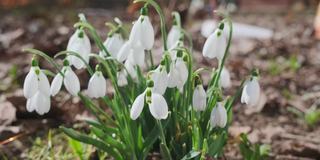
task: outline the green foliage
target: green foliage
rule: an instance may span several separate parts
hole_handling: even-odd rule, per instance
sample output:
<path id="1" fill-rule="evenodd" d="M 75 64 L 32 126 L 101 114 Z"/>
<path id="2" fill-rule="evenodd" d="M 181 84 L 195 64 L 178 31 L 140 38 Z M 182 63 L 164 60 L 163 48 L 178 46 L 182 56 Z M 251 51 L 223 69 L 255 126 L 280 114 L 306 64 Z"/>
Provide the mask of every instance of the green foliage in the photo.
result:
<path id="1" fill-rule="evenodd" d="M 306 123 L 310 126 L 313 126 L 320 121 L 320 109 L 311 109 L 307 111 L 304 115 L 304 119 Z"/>
<path id="2" fill-rule="evenodd" d="M 270 152 L 271 148 L 269 145 L 263 144 L 262 145 L 258 144 L 252 144 L 247 137 L 247 135 L 243 133 L 240 135 L 241 141 L 239 145 L 240 151 L 242 155 L 245 160 L 262 160 L 267 158 Z"/>

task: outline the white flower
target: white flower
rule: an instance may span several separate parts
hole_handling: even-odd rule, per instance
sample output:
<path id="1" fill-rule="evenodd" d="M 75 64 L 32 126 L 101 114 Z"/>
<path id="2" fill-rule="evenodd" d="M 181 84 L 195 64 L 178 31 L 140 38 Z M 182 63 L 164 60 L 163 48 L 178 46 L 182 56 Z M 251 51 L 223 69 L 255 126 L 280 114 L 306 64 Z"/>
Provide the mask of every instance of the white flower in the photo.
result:
<path id="1" fill-rule="evenodd" d="M 143 47 L 144 49 L 149 50 L 153 47 L 154 41 L 154 30 L 152 26 L 148 16 L 144 15 L 141 15 L 135 23 L 134 23 L 130 33 L 129 40 L 130 44 L 133 46 L 140 43 Z"/>
<path id="2" fill-rule="evenodd" d="M 244 103 L 248 105 L 249 106 L 253 106 L 257 104 L 259 100 L 260 94 L 260 86 L 258 82 L 257 77 L 252 77 L 252 79 L 246 82 L 242 92 L 241 101 L 241 103 Z"/>
<path id="3" fill-rule="evenodd" d="M 185 63 L 181 57 L 178 57 L 175 62 L 175 63 L 171 65 L 170 71 L 168 75 L 169 80 L 168 81 L 168 87 L 173 88 L 173 87 L 177 87 L 181 93 L 183 88 L 183 87 L 186 82 L 188 78 L 188 71 L 187 67 Z"/>
<path id="4" fill-rule="evenodd" d="M 206 107 L 206 93 L 204 89 L 202 84 L 198 84 L 195 88 L 193 95 L 193 100 L 192 98 L 193 106 L 194 110 L 199 111 L 204 111 Z"/>
<path id="5" fill-rule="evenodd" d="M 23 89 L 24 96 L 27 98 L 27 103 L 26 107 L 28 112 L 31 112 L 35 110 L 38 114 L 42 115 L 48 112 L 49 112 L 51 103 L 50 102 L 50 85 L 47 76 L 42 72 L 38 66 L 32 66 L 30 70 L 25 79 Z"/>
<path id="6" fill-rule="evenodd" d="M 104 97 L 106 92 L 106 81 L 101 71 L 96 71 L 92 77 L 90 78 L 88 86 L 87 93 L 89 97 L 94 98 Z"/>
<path id="7" fill-rule="evenodd" d="M 218 102 L 216 106 L 213 109 L 211 113 L 210 119 L 210 123 L 212 127 L 220 126 L 218 127 L 223 128 L 226 126 L 228 118 L 227 120 L 227 114 L 226 110 L 222 104 L 221 102 Z"/>
<path id="8" fill-rule="evenodd" d="M 203 47 L 203 49 L 202 53 L 204 57 L 213 58 L 217 58 L 220 60 L 223 58 L 224 54 L 227 44 L 226 38 L 224 34 L 224 32 L 219 29 L 215 29 L 217 30 L 209 36 L 206 41 Z"/>
<path id="9" fill-rule="evenodd" d="M 165 66 L 160 65 L 155 71 L 151 73 L 151 78 L 154 82 L 154 87 L 152 88 L 152 92 L 155 93 L 159 93 L 157 94 L 163 95 L 165 92 L 168 85 L 168 79 L 167 72 L 165 68 Z"/>
<path id="10" fill-rule="evenodd" d="M 23 91 L 24 95 L 26 98 L 30 98 L 34 96 L 38 90 L 39 91 L 42 92 L 44 95 L 49 96 L 50 96 L 50 91 L 49 93 L 50 87 L 50 85 L 47 76 L 42 72 L 38 66 L 32 66 L 30 70 L 25 79 L 23 87 Z"/>
<path id="11" fill-rule="evenodd" d="M 221 87 L 226 88 L 232 87 L 231 86 L 231 80 L 229 71 L 224 67 L 223 66 L 221 73 L 220 78 L 219 82 L 220 80 L 220 83 Z"/>
<path id="12" fill-rule="evenodd" d="M 85 61 L 87 64 L 89 61 L 89 55 L 91 51 L 91 46 L 89 38 L 87 36 L 83 30 L 77 29 L 75 33 L 70 37 L 67 47 L 67 51 L 72 51 L 78 53 Z M 86 66 L 84 62 L 79 58 L 73 55 L 69 55 L 67 58 L 70 62 L 70 64 L 74 66 L 78 69 L 85 68 Z"/>
<path id="13" fill-rule="evenodd" d="M 117 72 L 117 82 L 118 86 L 122 87 L 127 85 L 128 84 L 127 77 L 127 73 L 125 69 L 123 69 Z"/>
<path id="14" fill-rule="evenodd" d="M 64 66 L 62 70 L 63 74 L 64 72 L 64 77 L 59 73 L 55 76 L 52 82 L 52 84 L 50 90 L 51 95 L 54 96 L 60 91 L 62 84 L 62 80 L 63 82 L 65 87 L 68 92 L 72 95 L 76 96 L 80 90 L 80 83 L 78 78 L 74 72 L 72 70 L 70 66 Z"/>
<path id="15" fill-rule="evenodd" d="M 156 93 L 152 93 L 151 98 L 151 102 L 146 104 L 150 105 L 149 106 L 149 109 L 151 114 L 154 118 L 159 120 L 162 119 L 166 119 L 168 115 L 168 106 L 166 101 L 162 95 Z M 132 105 L 132 107 L 130 111 L 130 115 L 131 119 L 136 120 L 139 116 L 141 113 L 143 109 L 146 96 L 146 91 L 145 91 L 137 97 Z"/>
<path id="16" fill-rule="evenodd" d="M 124 43 L 125 43 L 120 33 L 114 33 L 105 40 L 104 45 L 109 53 L 110 53 L 113 58 L 117 58 L 119 52 Z M 101 51 L 100 50 L 99 54 L 102 58 L 106 58 L 106 56 L 107 56 L 105 52 Z"/>
<path id="17" fill-rule="evenodd" d="M 167 44 L 168 48 L 171 48 L 175 46 L 178 41 L 179 43 L 179 40 L 181 36 L 181 32 L 178 26 L 177 25 L 173 25 L 169 32 L 167 40 Z"/>
<path id="18" fill-rule="evenodd" d="M 183 47 L 184 46 L 183 41 L 179 41 L 181 40 L 178 41 L 174 44 L 173 45 L 169 50 L 170 56 L 173 61 L 176 60 L 177 56 L 177 52 L 176 48 L 181 47 Z"/>
<path id="19" fill-rule="evenodd" d="M 124 43 L 124 44 L 121 48 L 117 56 L 117 60 L 120 62 L 122 62 L 126 60 L 129 61 L 132 65 L 136 65 L 143 66 L 144 64 L 145 57 L 145 53 L 143 47 L 139 44 L 138 44 L 135 46 L 134 47 L 130 45 L 129 41 L 128 41 Z"/>

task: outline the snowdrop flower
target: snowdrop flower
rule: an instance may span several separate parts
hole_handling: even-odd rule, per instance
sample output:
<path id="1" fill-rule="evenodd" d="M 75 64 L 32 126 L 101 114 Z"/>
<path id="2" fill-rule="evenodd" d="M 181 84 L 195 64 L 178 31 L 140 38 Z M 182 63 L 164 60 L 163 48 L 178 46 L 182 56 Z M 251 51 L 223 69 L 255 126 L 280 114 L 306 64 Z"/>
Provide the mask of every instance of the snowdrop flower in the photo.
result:
<path id="1" fill-rule="evenodd" d="M 117 82 L 118 86 L 122 87 L 127 85 L 128 84 L 127 77 L 127 73 L 125 69 L 121 69 L 121 70 L 117 72 Z"/>
<path id="2" fill-rule="evenodd" d="M 153 82 L 152 80 L 148 82 L 148 88 L 141 94 L 137 97 L 132 105 L 130 112 L 130 115 L 131 119 L 136 120 L 139 116 L 141 113 L 146 102 L 149 107 L 150 112 L 153 117 L 158 120 L 162 119 L 166 119 L 168 116 L 168 106 L 166 101 L 163 96 L 157 93 L 153 93 L 152 90 L 153 86 Z"/>
<path id="3" fill-rule="evenodd" d="M 74 73 L 69 65 L 69 61 L 68 60 L 64 60 L 64 66 L 61 71 L 64 75 L 64 76 L 59 73 L 55 76 L 52 82 L 50 90 L 51 95 L 54 96 L 59 92 L 62 86 L 62 83 L 64 83 L 64 85 L 67 91 L 72 95 L 76 96 L 80 90 L 80 83 L 78 78 L 76 74 Z"/>
<path id="4" fill-rule="evenodd" d="M 138 44 L 134 47 L 130 45 L 129 41 L 126 41 L 122 47 L 121 47 L 119 52 L 117 56 L 117 60 L 120 62 L 122 62 L 126 60 L 129 61 L 132 65 L 136 65 L 143 66 L 144 64 L 145 57 L 145 53 L 143 47 L 139 44 Z"/>
<path id="5" fill-rule="evenodd" d="M 178 41 L 179 43 L 180 35 L 181 37 L 181 32 L 179 28 L 175 23 L 170 30 L 168 36 L 167 40 L 167 44 L 168 48 L 171 48 L 175 46 Z"/>
<path id="6" fill-rule="evenodd" d="M 176 87 L 178 88 L 181 93 L 182 91 L 183 87 L 186 82 L 188 78 L 188 70 L 184 60 L 183 61 L 182 55 L 182 51 L 178 51 L 177 54 L 177 59 L 171 64 L 170 71 L 168 75 L 168 87 L 171 88 Z"/>
<path id="7" fill-rule="evenodd" d="M 23 90 L 24 95 L 27 99 L 27 112 L 31 112 L 35 110 L 38 114 L 42 115 L 45 113 L 49 112 L 51 103 L 50 100 L 50 94 L 49 89 L 50 91 L 50 85 L 47 76 L 41 70 L 38 66 L 38 62 L 34 60 L 32 60 L 32 66 L 24 81 Z"/>
<path id="8" fill-rule="evenodd" d="M 141 14 L 137 21 L 134 23 L 130 33 L 129 40 L 130 44 L 134 47 L 137 45 L 141 45 L 143 48 L 144 49 L 149 50 L 153 47 L 155 34 L 154 36 L 154 30 L 150 21 L 149 17 L 147 16 L 148 12 L 147 8 L 145 7 L 144 6 L 141 10 Z"/>
<path id="9" fill-rule="evenodd" d="M 151 76 L 150 76 L 154 83 L 154 87 L 152 88 L 152 92 L 155 93 L 159 93 L 157 94 L 163 95 L 165 93 L 168 83 L 168 79 L 167 72 L 165 66 L 164 61 L 162 61 L 158 68 L 155 71 L 151 72 Z"/>
<path id="10" fill-rule="evenodd" d="M 204 111 L 206 107 L 206 98 L 207 96 L 203 86 L 200 82 L 199 85 L 198 83 L 194 90 L 193 95 L 192 101 L 194 110 L 199 111 Z"/>
<path id="11" fill-rule="evenodd" d="M 177 56 L 177 50 L 175 50 L 179 47 L 183 47 L 184 46 L 183 41 L 182 37 L 181 39 L 180 37 L 179 41 L 176 42 L 169 50 L 170 56 L 172 60 L 172 61 L 176 60 Z"/>
<path id="12" fill-rule="evenodd" d="M 211 59 L 213 58 L 217 58 L 220 60 L 222 60 L 227 44 L 226 38 L 223 31 L 223 25 L 219 25 L 221 26 L 219 28 L 215 30 L 215 32 L 210 35 L 207 39 L 203 47 L 202 53 L 204 57 L 207 57 Z"/>
<path id="13" fill-rule="evenodd" d="M 231 83 L 230 74 L 228 70 L 224 67 L 223 67 L 221 72 L 220 81 L 219 79 L 221 87 L 226 88 L 227 88 L 231 87 Z"/>
<path id="14" fill-rule="evenodd" d="M 104 97 L 106 92 L 106 81 L 100 69 L 99 65 L 96 66 L 96 71 L 90 79 L 89 82 L 88 86 L 87 93 L 89 97 L 94 98 Z"/>
<path id="15" fill-rule="evenodd" d="M 222 104 L 221 102 L 218 102 L 216 106 L 213 109 L 211 113 L 210 119 L 210 123 L 213 128 L 217 126 L 221 127 L 219 128 L 224 128 L 226 126 L 228 118 L 227 120 L 227 112 L 225 108 Z"/>
<path id="16" fill-rule="evenodd" d="M 260 86 L 259 84 L 256 76 L 253 76 L 250 80 L 246 82 L 242 92 L 241 101 L 241 103 L 244 103 L 248 105 L 249 106 L 253 106 L 257 104 L 259 100 L 260 94 Z"/>
<path id="17" fill-rule="evenodd" d="M 106 40 L 105 39 L 104 45 L 109 53 L 110 53 L 113 58 L 117 58 L 118 54 L 118 53 L 125 42 L 120 33 L 116 32 L 111 34 L 110 34 Z M 107 57 L 107 55 L 104 51 L 100 51 L 99 53 L 100 57 L 105 58 Z"/>
<path id="18" fill-rule="evenodd" d="M 90 40 L 82 29 L 77 29 L 75 33 L 70 37 L 67 47 L 67 51 L 72 51 L 78 53 L 85 61 L 87 64 L 89 61 L 89 55 L 91 51 L 91 47 Z M 85 68 L 86 66 L 84 62 L 79 58 L 73 55 L 70 55 L 66 58 L 71 62 L 69 63 L 78 69 Z"/>

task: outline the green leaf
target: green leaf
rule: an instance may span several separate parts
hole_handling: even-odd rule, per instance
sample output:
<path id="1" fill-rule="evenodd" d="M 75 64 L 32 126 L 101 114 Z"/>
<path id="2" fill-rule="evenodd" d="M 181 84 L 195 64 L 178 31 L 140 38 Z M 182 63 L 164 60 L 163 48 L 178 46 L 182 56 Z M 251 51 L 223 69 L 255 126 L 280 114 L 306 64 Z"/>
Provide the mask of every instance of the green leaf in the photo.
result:
<path id="1" fill-rule="evenodd" d="M 193 150 L 192 149 L 189 153 L 184 156 L 181 160 L 188 160 L 196 157 L 200 155 L 201 152 Z"/>
<path id="2" fill-rule="evenodd" d="M 95 139 L 84 134 L 82 134 L 72 129 L 69 129 L 64 127 L 60 127 L 61 130 L 70 137 L 78 141 L 88 144 L 90 144 L 103 151 L 106 152 L 112 156 L 116 159 L 122 160 L 124 159 L 120 153 L 114 148 L 107 144 L 102 141 Z"/>
<path id="3" fill-rule="evenodd" d="M 160 151 L 162 158 L 162 159 L 167 160 L 171 160 L 172 159 L 170 155 L 170 152 L 168 148 L 165 144 L 161 143 L 160 146 Z"/>
<path id="4" fill-rule="evenodd" d="M 80 160 L 84 160 L 83 154 L 84 156 L 83 149 L 81 142 L 75 140 L 69 137 L 68 138 L 69 146 L 70 146 L 74 153 L 78 156 Z"/>

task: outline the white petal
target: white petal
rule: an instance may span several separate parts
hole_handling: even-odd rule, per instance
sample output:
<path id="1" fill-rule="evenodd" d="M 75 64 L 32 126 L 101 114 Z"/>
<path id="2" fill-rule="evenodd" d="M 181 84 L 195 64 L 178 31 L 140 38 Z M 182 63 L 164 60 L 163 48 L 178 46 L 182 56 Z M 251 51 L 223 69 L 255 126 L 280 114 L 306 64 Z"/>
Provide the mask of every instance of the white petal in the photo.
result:
<path id="1" fill-rule="evenodd" d="M 59 72 L 54 78 L 51 85 L 50 92 L 52 96 L 54 96 L 60 91 L 62 84 L 63 81 L 63 77 Z"/>
<path id="2" fill-rule="evenodd" d="M 136 120 L 138 118 L 142 111 L 143 110 L 145 97 L 145 93 L 140 94 L 138 97 L 137 97 L 132 105 L 132 107 L 130 111 L 130 115 L 131 119 Z"/>
<path id="3" fill-rule="evenodd" d="M 132 49 L 128 57 L 128 59 L 132 65 L 137 65 L 141 67 L 144 65 L 145 55 L 144 49 L 143 49 L 141 45 L 137 45 L 136 47 L 132 48 Z"/>
<path id="4" fill-rule="evenodd" d="M 128 83 L 127 78 L 127 74 L 125 70 L 124 69 L 118 72 L 117 73 L 117 82 L 118 86 L 122 87 L 127 85 Z"/>
<path id="5" fill-rule="evenodd" d="M 26 108 L 28 112 L 33 112 L 35 110 L 34 99 L 35 95 L 31 98 L 27 99 L 27 101 Z"/>
<path id="6" fill-rule="evenodd" d="M 216 34 L 220 31 L 219 30 L 218 28 L 216 31 L 209 36 L 204 45 L 203 50 L 202 52 L 204 57 L 213 58 L 218 58 L 220 61 L 222 58 L 227 45 L 225 37 L 222 31 L 220 36 L 219 36 Z"/>
<path id="7" fill-rule="evenodd" d="M 180 58 L 178 58 L 176 62 L 176 68 L 179 74 L 178 73 L 179 80 L 178 78 L 179 83 L 178 84 L 183 87 L 186 82 L 188 78 L 188 70 L 186 65 L 184 61 Z"/>
<path id="8" fill-rule="evenodd" d="M 49 97 L 50 95 L 50 84 L 48 79 L 46 75 L 41 71 L 40 72 L 38 77 L 39 79 L 39 84 L 38 88 L 39 86 L 39 91 L 41 91 L 44 95 Z"/>
<path id="9" fill-rule="evenodd" d="M 199 111 L 204 111 L 206 106 L 206 93 L 202 85 L 197 85 L 194 91 L 193 96 L 193 104 L 194 110 Z"/>
<path id="10" fill-rule="evenodd" d="M 152 115 L 155 119 L 166 119 L 168 115 L 168 106 L 166 101 L 163 97 L 162 95 L 155 93 L 153 93 L 151 99 L 151 104 L 149 106 L 150 111 Z"/>
<path id="11" fill-rule="evenodd" d="M 211 20 L 206 20 L 202 23 L 201 28 L 201 35 L 205 37 L 209 37 L 211 33 L 212 34 L 213 33 L 217 25 L 215 21 Z"/>
<path id="12" fill-rule="evenodd" d="M 221 87 L 226 88 L 232 87 L 231 86 L 231 82 L 230 75 L 229 71 L 225 68 L 223 66 L 222 72 L 221 70 L 220 83 Z"/>
<path id="13" fill-rule="evenodd" d="M 122 62 L 126 60 L 129 55 L 129 54 L 131 51 L 131 46 L 128 40 L 127 42 L 123 43 L 125 44 L 121 46 L 123 47 L 121 47 L 117 56 L 117 60 L 120 62 Z"/>
<path id="14" fill-rule="evenodd" d="M 176 67 L 177 66 L 172 63 L 170 67 L 170 71 L 168 75 L 168 86 L 169 88 L 173 88 L 177 86 L 179 82 L 179 73 Z"/>
<path id="15" fill-rule="evenodd" d="M 244 87 L 243 90 L 241 100 L 242 103 L 246 103 L 247 105 L 252 106 L 256 105 L 258 103 L 260 96 L 260 86 L 256 78 L 255 78 L 252 80 L 247 82 Z"/>
<path id="16" fill-rule="evenodd" d="M 34 103 L 35 105 L 35 109 L 38 114 L 42 115 L 48 112 L 49 112 L 50 108 L 50 97 L 49 97 L 45 95 L 41 92 L 37 92 L 37 94 L 35 96 Z"/>
<path id="17" fill-rule="evenodd" d="M 219 121 L 218 126 L 222 128 L 224 128 L 226 126 L 228 118 L 227 120 L 227 112 L 224 106 L 220 103 L 219 102 L 217 108 L 220 120 Z"/>
<path id="18" fill-rule="evenodd" d="M 80 31 L 78 29 L 72 36 L 69 41 L 67 48 L 68 51 L 72 51 L 78 53 L 85 61 L 87 64 L 89 61 L 89 55 L 91 51 L 91 46 L 90 41 L 86 34 L 84 32 L 82 38 L 78 37 L 78 35 Z M 68 56 L 68 60 L 69 59 L 71 64 L 73 65 L 78 69 L 84 68 L 86 67 L 83 61 L 79 58 L 71 55 L 72 56 Z"/>
<path id="19" fill-rule="evenodd" d="M 68 67 L 65 73 L 64 81 L 64 85 L 68 92 L 72 95 L 76 96 L 80 90 L 80 84 L 79 80 L 77 76 L 72 70 L 70 67 Z"/>
<path id="20" fill-rule="evenodd" d="M 129 37 L 129 41 L 130 45 L 134 46 L 137 43 L 141 43 L 141 22 L 142 16 L 140 16 L 138 20 L 135 22 L 134 23 L 131 30 Z"/>
<path id="21" fill-rule="evenodd" d="M 164 67 L 161 71 L 160 66 L 151 74 L 151 79 L 152 79 L 154 83 L 154 87 L 152 88 L 152 92 L 157 93 L 161 95 L 163 95 L 165 92 L 168 85 L 168 78 L 167 73 L 165 68 Z"/>
<path id="22" fill-rule="evenodd" d="M 179 27 L 175 25 L 170 29 L 167 40 L 167 44 L 168 48 L 171 48 L 177 44 L 180 38 L 181 33 Z"/>
<path id="23" fill-rule="evenodd" d="M 99 82 L 99 76 L 97 72 L 90 78 L 88 85 L 87 93 L 89 97 L 94 98 L 98 98 L 98 94 L 100 87 L 99 89 L 100 85 L 99 87 L 100 80 Z"/>
<path id="24" fill-rule="evenodd" d="M 218 103 L 213 109 L 211 113 L 210 122 L 211 126 L 214 127 L 218 126 L 222 128 L 224 128 L 226 126 L 227 120 L 227 114 L 226 110 L 221 103 Z"/>
<path id="25" fill-rule="evenodd" d="M 132 79 L 136 79 L 137 77 L 137 73 L 134 67 L 130 62 L 130 61 L 127 60 L 124 65 L 125 65 L 126 69 L 131 77 Z"/>
<path id="26" fill-rule="evenodd" d="M 121 35 L 122 34 L 116 33 L 111 37 L 108 37 L 108 38 L 104 44 L 105 44 L 106 48 L 111 55 L 112 57 L 117 58 L 118 53 L 124 43 L 124 41 Z"/>
<path id="27" fill-rule="evenodd" d="M 154 42 L 154 38 L 155 36 L 154 34 L 154 30 L 152 25 L 150 21 L 148 16 L 143 16 L 143 21 L 141 23 L 141 44 L 143 45 L 144 49 L 149 50 L 151 50 L 153 46 Z"/>
<path id="28" fill-rule="evenodd" d="M 104 79 L 102 72 L 99 78 L 100 83 L 99 81 L 99 87 L 98 88 L 99 92 L 98 97 L 104 97 L 106 93 L 106 82 L 105 77 Z"/>
<path id="29" fill-rule="evenodd" d="M 35 95 L 38 89 L 38 77 L 35 72 L 35 69 L 39 69 L 37 68 L 31 67 L 31 68 L 25 79 L 23 87 L 23 91 L 24 95 L 26 98 L 30 98 Z"/>

